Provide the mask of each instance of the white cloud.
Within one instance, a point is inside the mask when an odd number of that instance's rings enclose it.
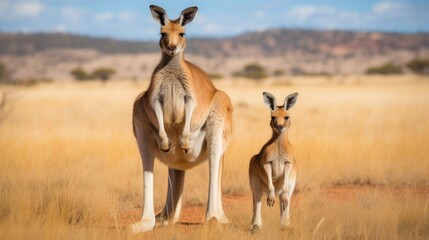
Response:
[[[202,31],[203,33],[207,33],[213,35],[222,30],[222,27],[214,23],[207,23],[203,25]]]
[[[38,2],[20,2],[22,3],[18,3],[13,6],[13,14],[14,14],[19,17],[38,17],[42,12],[44,8],[43,5]]]
[[[8,12],[9,6],[10,5],[9,2],[5,1],[0,1],[0,17],[4,15]]]
[[[338,13],[334,8],[322,6],[298,6],[288,11],[287,15],[289,19],[294,20],[301,22],[307,21],[309,19],[314,17],[331,16]]]
[[[87,12],[83,9],[72,6],[66,6],[61,9],[61,17],[68,21],[75,23],[80,21],[84,16],[86,13]]]
[[[122,11],[117,14],[117,19],[121,21],[129,22],[137,19],[137,15],[133,12],[129,11]]]
[[[113,19],[114,17],[113,13],[109,12],[104,12],[96,14],[94,18],[96,21],[103,22],[109,21]]]
[[[266,17],[266,12],[262,10],[260,10],[256,12],[255,13],[254,15],[259,18],[263,18]]]
[[[67,26],[60,24],[55,26],[52,28],[52,31],[62,33],[66,33],[68,29]]]
[[[383,14],[401,11],[405,9],[407,7],[403,5],[398,3],[390,2],[384,1],[386,2],[380,2],[374,5],[372,9],[373,12],[377,14]]]

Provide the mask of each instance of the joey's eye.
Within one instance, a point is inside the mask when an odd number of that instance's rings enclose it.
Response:
[[[274,121],[275,119],[275,117],[271,117],[271,120]]]
[[[160,33],[163,39],[166,35],[166,33],[162,33],[164,32]]]
[[[289,116],[287,116],[283,118],[286,120],[289,120]]]
[[[180,37],[184,37],[185,35],[185,33],[179,33]]]

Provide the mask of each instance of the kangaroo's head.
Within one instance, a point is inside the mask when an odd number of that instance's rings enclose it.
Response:
[[[175,20],[168,19],[167,14],[164,9],[158,6],[152,5],[151,4],[150,9],[154,20],[161,24],[161,28],[160,32],[161,36],[159,43],[161,48],[163,52],[170,56],[173,56],[183,51],[186,45],[185,32],[185,25],[191,22],[194,18],[198,9],[197,7],[191,7],[183,10],[179,18]]]
[[[271,94],[267,92],[263,92],[263,96],[265,104],[271,111],[271,117],[270,126],[276,133],[280,134],[284,132],[289,128],[290,124],[290,118],[288,110],[293,107],[297,99],[298,93],[293,93],[287,96],[284,101],[284,105],[280,106],[276,106],[276,97]]]

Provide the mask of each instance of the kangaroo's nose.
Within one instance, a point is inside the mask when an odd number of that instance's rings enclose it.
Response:
[[[167,45],[167,48],[171,51],[175,51],[177,47],[174,45]]]

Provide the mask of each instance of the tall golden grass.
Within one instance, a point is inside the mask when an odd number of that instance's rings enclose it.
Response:
[[[342,84],[333,81],[302,79],[282,84],[269,83],[251,84],[233,80],[217,82],[217,86],[229,94],[234,105],[234,136],[225,158],[223,192],[229,195],[244,195],[243,201],[229,201],[225,203],[226,213],[232,224],[221,227],[198,226],[158,228],[148,235],[131,236],[122,227],[136,220],[142,205],[142,175],[141,164],[131,126],[132,103],[137,94],[145,89],[147,85],[128,82],[64,84],[55,84],[15,89],[13,111],[0,125],[0,239],[115,239],[153,237],[160,239],[243,238],[277,238],[286,236],[298,239],[355,238],[373,239],[412,238],[429,238],[429,193],[414,193],[413,189],[428,189],[429,181],[429,80],[402,76],[400,80],[370,78]],[[263,229],[259,236],[250,235],[248,230],[251,219],[251,203],[247,172],[250,157],[255,154],[270,136],[269,113],[262,102],[262,91],[270,91],[281,101],[288,93],[299,91],[298,102],[291,111],[290,138],[298,164],[298,191],[292,205],[292,230],[283,233],[278,225],[278,209],[263,208]],[[208,164],[203,164],[186,173],[184,202],[186,206],[204,206],[207,198]],[[165,197],[167,181],[166,167],[157,161],[155,172],[155,205],[158,210],[162,208]],[[347,189],[355,185],[368,186],[351,197],[340,192],[333,197],[322,191],[335,185]],[[380,188],[397,189],[403,190],[379,190]]]

